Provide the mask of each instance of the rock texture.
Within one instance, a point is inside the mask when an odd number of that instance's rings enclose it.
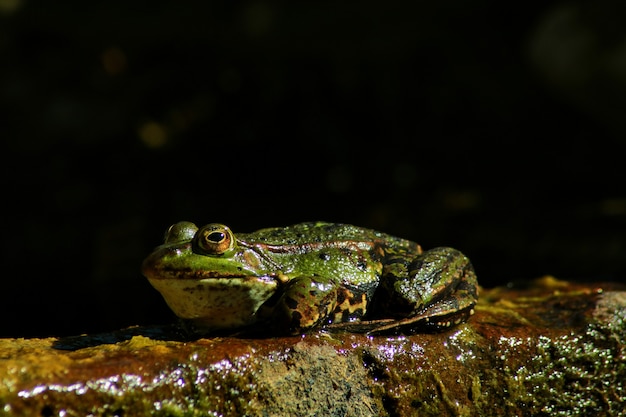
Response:
[[[110,416],[152,415],[161,416],[284,416],[435,416],[514,415],[527,416],[626,415],[626,289],[617,285],[578,285],[546,277],[523,289],[497,288],[483,291],[476,312],[469,322],[442,333],[386,337],[344,332],[320,332],[299,337],[275,338],[218,337],[184,340],[173,326],[137,327],[106,334],[44,339],[0,339],[0,415],[67,416],[103,415]]]

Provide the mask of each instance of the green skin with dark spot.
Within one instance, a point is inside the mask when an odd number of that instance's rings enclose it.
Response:
[[[225,225],[211,224],[198,229],[192,222],[180,222],[169,228],[163,245],[157,247],[143,262],[142,272],[163,296],[176,315],[204,331],[235,329],[248,326],[262,326],[275,333],[298,334],[326,325],[342,323],[371,323],[368,329],[371,333],[408,332],[445,329],[465,321],[471,315],[478,296],[478,287],[474,271],[468,258],[455,249],[442,247],[424,251],[416,243],[372,230],[349,225],[320,222],[303,223],[281,228],[267,228],[251,233],[234,235]]]

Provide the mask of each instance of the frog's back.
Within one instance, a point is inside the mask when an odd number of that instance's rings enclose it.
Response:
[[[256,242],[268,245],[288,245],[301,246],[306,245],[335,246],[354,245],[375,250],[382,249],[384,253],[405,252],[415,252],[420,253],[421,249],[417,243],[374,230],[341,223],[319,222],[306,222],[284,227],[279,227],[262,229],[252,233],[240,235],[241,239],[250,243]]]

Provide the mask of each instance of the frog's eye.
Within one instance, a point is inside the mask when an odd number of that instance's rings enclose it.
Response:
[[[171,225],[166,232],[164,238],[164,243],[172,243],[177,242],[188,241],[192,239],[197,232],[198,228],[194,223],[186,221],[182,221]]]
[[[228,251],[234,247],[235,239],[230,229],[224,225],[218,224],[209,224],[200,229],[196,234],[195,240],[196,247],[202,252],[209,255],[220,255]]]

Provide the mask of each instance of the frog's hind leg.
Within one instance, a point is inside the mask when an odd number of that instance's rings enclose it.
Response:
[[[393,292],[388,287],[386,296],[391,298],[389,305],[391,314],[401,318],[393,322],[381,325],[371,330],[370,334],[399,332],[412,333],[419,331],[434,331],[443,330],[466,321],[474,313],[474,309],[478,296],[478,287],[475,273],[469,259],[459,251],[451,248],[442,247],[429,250],[418,256],[406,267],[407,279],[393,277],[387,281],[393,285]],[[396,309],[394,313],[394,304]]]

